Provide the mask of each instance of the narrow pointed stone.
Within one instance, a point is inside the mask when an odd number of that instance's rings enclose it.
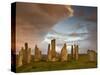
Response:
[[[66,46],[67,48],[66,44],[67,43],[65,43],[61,51],[61,61],[67,61],[68,59],[68,55],[67,50]]]
[[[40,61],[41,59],[41,52],[37,46],[36,44],[35,49],[34,61]]]

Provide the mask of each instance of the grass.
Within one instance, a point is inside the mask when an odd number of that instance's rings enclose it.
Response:
[[[97,66],[97,61],[93,62],[89,62],[87,58],[87,55],[83,54],[85,55],[81,55],[80,54],[79,59],[78,61],[72,60],[71,59],[70,54],[69,56],[69,60],[66,62],[57,61],[55,62],[45,62],[47,61],[34,62],[34,61],[29,64],[21,66],[22,67],[17,67],[16,70],[16,72],[20,73],[21,72],[32,72],[43,71],[47,71],[60,70],[76,69],[89,68],[96,68]]]

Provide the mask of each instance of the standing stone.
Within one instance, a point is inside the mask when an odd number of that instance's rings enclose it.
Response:
[[[36,44],[35,49],[34,61],[40,61],[41,59],[41,52],[37,46]]]
[[[56,44],[55,39],[54,39],[52,40],[51,41],[51,46],[52,54],[52,58],[55,58],[56,56],[56,50],[55,52],[56,48],[55,46]]]
[[[88,50],[87,52],[88,56],[88,60],[91,61],[96,61],[96,52],[92,50]]]
[[[68,55],[66,45],[66,43],[65,43],[61,51],[61,61],[67,61],[68,59]]]
[[[25,66],[28,62],[28,43],[25,43],[25,48],[23,52],[23,63]]]
[[[71,55],[72,59],[77,60],[78,60],[79,54],[78,55],[79,47],[79,46],[74,44],[74,45],[71,46]]]
[[[79,60],[78,59],[79,53],[78,55],[79,46],[77,44],[75,47],[75,60]]]
[[[55,61],[56,61],[56,40],[54,39],[52,40],[51,41],[51,57],[52,59],[50,60]]]
[[[74,49],[72,44],[71,46],[71,54],[72,60],[74,57]]]
[[[31,48],[28,48],[28,43],[25,43],[25,49],[23,51],[23,64],[25,65],[31,62]]]
[[[29,48],[28,51],[28,58],[27,62],[30,63],[31,61],[31,48]]]
[[[23,59],[23,49],[24,51],[23,46],[19,52],[17,63],[18,68],[19,67],[23,65],[23,61],[22,63]]]
[[[74,47],[73,56],[74,60],[76,57],[76,45],[74,43]]]
[[[72,45],[72,59],[75,59],[76,49],[76,45],[74,45],[76,44]]]
[[[50,44],[48,46],[48,52],[47,57],[47,61],[51,61],[51,55]]]

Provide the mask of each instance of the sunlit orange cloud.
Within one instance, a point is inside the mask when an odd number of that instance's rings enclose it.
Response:
[[[66,7],[69,12],[69,17],[73,16],[74,11],[70,5],[66,5]]]
[[[50,4],[40,4],[36,3],[38,4],[34,3],[17,3],[16,6],[16,46],[17,50],[21,49],[21,47],[24,46],[25,41],[26,42],[28,42],[30,47],[34,48],[34,45],[38,43],[43,40],[44,37],[54,25],[55,24],[61,20],[65,18],[73,16],[73,11],[72,7],[68,5],[69,6],[64,5]]]

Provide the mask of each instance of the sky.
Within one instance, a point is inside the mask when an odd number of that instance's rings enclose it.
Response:
[[[30,48],[32,48],[32,49],[34,53],[34,48],[36,44],[40,49],[42,52],[42,53],[46,54],[47,53],[48,45],[52,39],[56,38],[56,51],[59,52],[61,51],[61,47],[62,48],[64,43],[68,44],[67,45],[68,52],[70,53],[70,46],[73,44],[78,44],[79,46],[79,52],[82,53],[86,53],[88,49],[94,50],[97,51],[97,8],[95,7],[77,6],[65,5],[47,4],[23,3],[17,3],[16,6],[16,47],[17,51],[20,51],[21,47],[24,47],[24,43],[27,42]]]

